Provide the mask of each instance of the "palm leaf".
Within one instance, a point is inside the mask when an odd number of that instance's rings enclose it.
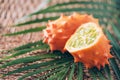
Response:
[[[17,52],[12,54],[13,55],[7,56],[6,57],[1,59],[1,61],[7,60],[14,57],[25,54],[32,51],[41,49],[45,49],[46,47],[46,45],[44,46],[40,47],[42,46],[39,47],[27,49],[21,50]]]
[[[54,75],[54,73],[56,73],[64,69],[66,67],[61,67],[57,69],[53,69],[55,70],[44,75],[37,78],[36,80],[40,80],[45,78],[46,77],[50,77],[48,76]],[[52,76],[52,77],[53,77],[54,76]]]
[[[50,6],[44,9],[41,9],[41,8],[37,11],[30,14],[20,19],[17,24],[13,25],[14,26],[20,26],[33,24],[42,22],[46,22],[49,20],[53,20],[58,18],[60,16],[53,16],[43,17],[39,19],[37,18],[33,20],[30,20],[26,21],[26,19],[34,16],[35,15],[39,15],[56,13],[64,13],[66,14],[72,12],[79,12],[83,13],[92,14],[94,17],[99,19],[100,24],[104,25],[104,29],[105,33],[111,42],[112,47],[113,46],[111,50],[111,54],[115,56],[115,58],[109,60],[110,64],[110,66],[106,65],[104,69],[99,70],[95,68],[89,69],[89,72],[93,80],[112,80],[111,70],[110,67],[112,67],[113,72],[114,72],[117,79],[120,80],[119,73],[120,75],[120,68],[118,67],[119,65],[116,61],[116,56],[120,61],[120,53],[119,55],[120,50],[120,46],[118,42],[120,39],[120,27],[119,29],[120,23],[120,0],[116,0],[104,1],[98,2],[100,1],[88,0],[86,1],[72,1],[60,3]],[[0,68],[4,68],[12,66],[19,64],[31,64],[16,69],[5,74],[3,74],[3,76],[12,75],[10,74],[20,73],[25,71],[29,71],[18,79],[21,80],[22,80],[30,76],[31,76],[42,73],[46,73],[35,79],[38,80],[43,80],[41,79],[50,80],[65,80],[65,78],[68,78],[68,80],[72,80],[74,78],[73,77],[77,79],[78,80],[82,80],[84,79],[83,75],[84,65],[83,67],[82,63],[74,63],[73,61],[73,57],[67,52],[66,51],[63,55],[61,51],[54,51],[51,53],[37,55],[31,56],[27,56],[23,58],[18,58],[14,60],[7,62],[6,61],[6,60],[10,60],[12,58],[22,55],[26,54],[27,52],[31,52],[35,50],[39,50],[48,49],[48,45],[42,43],[42,40],[33,43],[31,42],[21,46],[20,46],[8,51],[11,53],[11,56],[6,56],[0,61],[5,63],[1,65]],[[45,27],[37,27],[39,28],[34,28],[18,32],[7,34],[5,35],[7,36],[11,36],[20,34],[24,34],[34,32],[42,31]],[[44,60],[47,59],[45,62],[37,63],[35,62]],[[110,27],[114,30],[108,30],[107,26],[112,26]],[[45,4],[44,5],[48,4],[49,0],[46,0]],[[77,5],[79,6],[77,7],[73,7],[76,5]],[[85,6],[83,7],[78,5],[83,5]],[[69,6],[72,6],[72,8],[69,8]],[[92,7],[87,7],[90,5]],[[107,77],[104,76],[108,75],[107,76]],[[113,32],[112,34],[110,33]]]
[[[112,35],[106,28],[106,33],[109,39],[110,41],[111,39],[111,43],[113,47],[113,49],[115,52],[116,56],[120,59],[120,53],[119,55],[120,47],[116,40],[115,41],[115,37],[114,39]]]
[[[46,28],[47,27],[35,27],[37,28],[32,28],[25,30],[13,33],[3,35],[6,36],[13,36],[21,34],[25,34],[29,33],[42,31],[42,30]]]
[[[33,62],[39,60],[47,58],[56,58],[60,56],[57,54],[45,54],[43,55],[39,55],[33,56],[22,58],[17,59],[6,63],[7,64],[2,64],[4,65],[0,66],[0,68],[6,68],[7,66],[11,66],[16,64],[25,63]]]
[[[37,70],[33,72],[31,72],[27,74],[24,75],[17,80],[22,80],[27,77],[30,76],[35,75],[33,74],[37,74],[44,71],[56,68],[64,65],[65,64],[70,63],[70,61],[68,62],[62,63],[57,65],[51,66],[41,69]]]
[[[120,56],[118,52],[119,52],[120,48],[120,47],[116,42],[118,41],[114,42],[112,41],[115,41],[114,37],[113,39],[109,31],[107,29],[106,31],[106,35],[107,33],[109,40],[110,38],[112,45],[113,43],[113,51],[116,51],[114,52],[118,58],[119,60],[120,58]],[[120,70],[115,60],[116,59],[110,59],[110,63],[112,67],[115,72],[116,75],[118,79],[120,79],[119,74],[120,74]]]
[[[89,73],[90,73],[93,80],[97,80],[97,76],[95,72],[91,69],[90,68]]]
[[[110,72],[109,66],[107,64],[104,69],[108,79],[111,80],[112,80],[112,76]]]
[[[41,63],[37,64],[39,63],[35,64],[34,64],[22,67],[23,68],[19,68],[13,71],[9,72],[3,76],[10,75],[16,73],[21,73],[19,72],[26,71],[32,69],[34,69],[45,66],[49,66],[47,65],[51,66],[55,64],[57,64],[62,63],[71,59],[72,58],[66,58],[68,59],[65,58],[61,59],[57,59],[46,62]]]
[[[64,80],[66,76],[67,72],[68,72],[70,67],[69,67],[65,69],[59,74],[59,75],[57,79],[60,80]]]
[[[0,62],[4,61],[14,57],[25,54],[32,51],[35,51],[36,50],[42,49],[45,50],[49,48],[47,44],[42,43],[42,41],[39,41],[35,43],[30,43],[22,46],[19,46],[20,47],[14,48],[13,50],[9,50],[9,52],[11,52],[11,55],[10,56],[6,56],[0,60]],[[35,46],[36,44],[37,43],[37,46]],[[24,48],[24,49],[21,49],[21,48]],[[33,45],[34,45],[34,48]],[[39,43],[38,43],[39,42]],[[25,48],[24,47],[25,47]]]
[[[116,75],[118,80],[120,80],[120,75],[119,77],[120,71],[120,70],[115,60],[116,59],[112,59],[111,58],[110,63]]]
[[[96,70],[98,76],[100,80],[107,80],[103,74],[102,72],[104,71],[101,71],[97,70],[99,71]]]
[[[35,23],[46,22],[49,20],[53,20],[59,18],[57,17],[48,17],[50,18],[45,18],[32,20],[25,22],[13,25],[14,26],[20,26],[27,25]]]
[[[64,73],[67,72],[67,68],[65,67],[60,71],[58,72],[54,75],[46,79],[49,80],[62,80],[63,76]],[[61,76],[62,76],[62,77],[61,78]]]
[[[120,28],[115,25],[116,24],[111,24],[112,28],[113,29],[115,34],[120,41],[120,34],[119,36],[120,32]]]
[[[46,43],[45,45],[42,40],[38,40],[40,41],[32,42],[28,43],[17,47],[10,50],[11,51],[17,51],[27,49],[39,46],[46,45],[46,49],[48,47]]]
[[[74,74],[75,68],[75,64],[73,63],[71,67],[71,70],[69,75],[68,80],[72,80],[72,78]]]
[[[83,68],[82,63],[78,63],[78,80],[83,80]]]

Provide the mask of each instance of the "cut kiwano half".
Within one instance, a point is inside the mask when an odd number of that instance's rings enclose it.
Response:
[[[55,50],[59,50],[63,52],[64,52],[64,47],[66,42],[76,30],[80,25],[88,22],[93,22],[97,24],[98,24],[98,19],[93,18],[91,15],[83,14],[73,13],[72,15],[68,16],[60,15],[62,16],[58,19],[53,21],[49,21],[49,24],[48,22],[47,27],[44,31],[44,38],[43,42],[47,43],[50,47],[50,48],[52,51]]]
[[[74,62],[80,62],[85,63],[83,64],[87,67],[85,68],[90,68],[96,66],[99,70],[102,65],[104,68],[105,64],[109,64],[108,59],[113,57],[112,56],[110,53],[111,44],[110,46],[109,43],[110,42],[106,37],[102,31],[102,30],[99,26],[99,25],[92,22],[87,22],[89,23],[82,24],[75,32],[68,40],[68,41],[66,42],[65,49],[71,53],[74,58]]]

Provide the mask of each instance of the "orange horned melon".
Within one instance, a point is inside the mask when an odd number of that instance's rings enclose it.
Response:
[[[82,24],[75,32],[68,40],[66,43],[65,48],[65,49],[71,53],[74,58],[74,62],[82,62],[86,67],[87,68],[95,67],[96,66],[99,70],[101,66],[103,67],[106,65],[104,64],[109,64],[108,59],[113,57],[112,56],[110,53],[111,44],[110,46],[109,42],[111,42],[107,39],[102,30],[100,26],[99,28],[99,25],[93,22],[87,22],[89,23]]]
[[[63,49],[65,45],[66,42],[75,31],[80,25],[85,23],[88,22],[95,22],[97,25],[98,21],[98,20],[93,18],[91,15],[83,14],[73,13],[72,15],[68,16],[60,15],[62,16],[58,19],[53,21],[49,21],[47,25],[47,27],[44,31],[44,38],[43,42],[47,43],[48,45],[49,43],[50,48],[52,51],[55,50],[59,50],[63,52],[64,52],[64,49]]]

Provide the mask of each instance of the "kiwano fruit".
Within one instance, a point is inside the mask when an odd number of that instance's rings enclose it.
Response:
[[[101,66],[103,67],[106,65],[104,64],[109,64],[108,59],[113,57],[110,53],[111,44],[110,46],[109,42],[110,42],[106,37],[103,32],[100,26],[99,27],[98,19],[93,18],[91,15],[75,13],[71,14],[73,15],[68,16],[60,15],[62,16],[58,19],[53,21],[49,21],[47,25],[47,27],[44,31],[44,38],[43,42],[48,44],[50,47],[50,51],[59,50],[63,52],[66,51],[70,52],[70,53],[74,58],[74,62],[82,62],[86,67],[87,68],[91,68],[96,66],[99,70]]]
[[[91,68],[96,66],[99,70],[101,66],[103,67],[106,65],[104,64],[109,64],[108,59],[113,57],[112,56],[110,53],[111,44],[110,46],[109,42],[110,42],[106,37],[103,32],[101,28],[98,24],[91,22],[87,22],[89,23],[82,24],[75,32],[67,41],[65,47],[66,50],[70,52],[70,53],[74,58],[74,62],[82,62],[86,67],[87,68]]]
[[[48,44],[50,46],[50,50],[52,51],[55,50],[59,50],[63,52],[64,52],[64,47],[66,43],[66,42],[71,36],[80,25],[88,22],[93,22],[97,24],[98,24],[98,20],[94,18],[90,15],[86,14],[73,13],[72,15],[68,16],[60,15],[62,16],[58,19],[53,21],[49,21],[47,25],[47,27],[44,31],[44,38],[43,42]]]

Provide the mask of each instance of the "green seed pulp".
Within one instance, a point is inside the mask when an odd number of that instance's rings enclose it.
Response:
[[[88,27],[83,27],[78,29],[74,35],[70,38],[68,45],[70,49],[76,48],[80,48],[78,49],[86,47],[91,44],[95,41],[99,33],[98,32],[95,28],[96,27],[90,26],[86,26]]]

